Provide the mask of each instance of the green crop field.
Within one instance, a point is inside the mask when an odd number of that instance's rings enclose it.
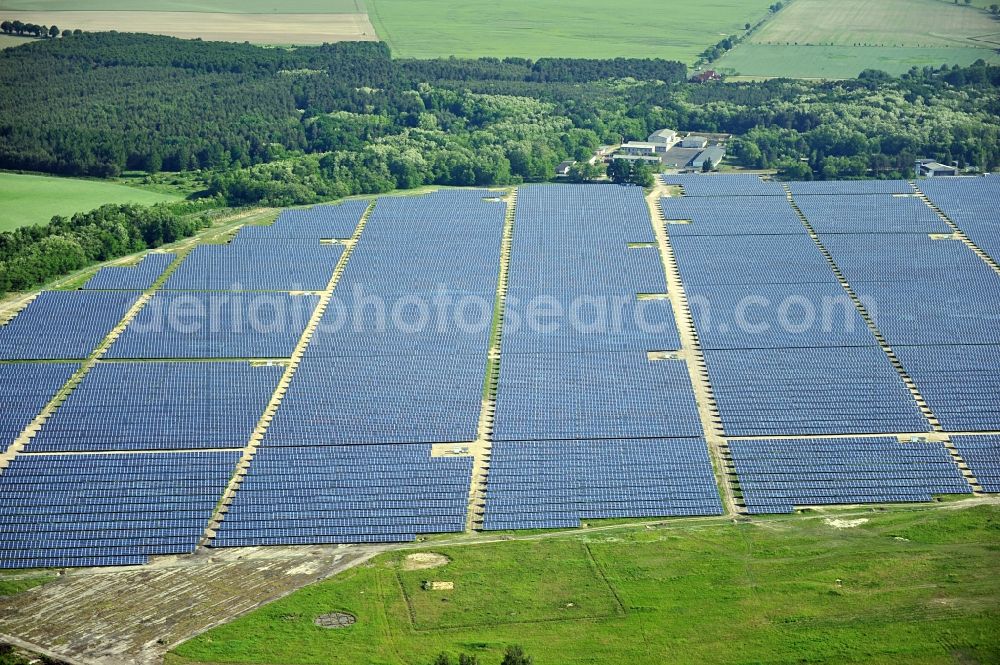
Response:
[[[752,35],[750,39],[725,55],[714,66],[725,73],[759,77],[849,78],[870,67],[899,75],[913,66],[967,65],[981,58],[990,62],[1000,62],[997,49],[1000,44],[1000,21],[975,7],[958,6],[937,0],[839,0],[835,3],[824,0],[794,0]]]
[[[314,13],[319,14],[342,13],[366,13],[364,0],[156,0],[144,3],[140,0],[0,0],[0,10],[23,11],[178,11],[234,13]]]
[[[667,3],[657,0],[634,0],[627,3],[609,3],[603,0],[511,0],[501,3],[478,2],[458,3],[453,0],[367,0],[369,16],[379,35],[401,57],[473,56],[570,57],[595,58],[620,57],[660,57],[690,62],[703,50],[727,35],[742,32],[745,22],[755,22],[767,14],[769,0],[705,0]]]
[[[35,39],[8,35],[0,35],[0,49],[12,48],[34,40]]]
[[[181,197],[163,193],[152,192],[114,183],[90,180],[4,173],[0,173],[0,231],[13,229],[24,225],[47,222],[55,215],[70,215],[74,213],[88,211],[107,203],[128,203],[151,204],[163,201],[176,200]]]
[[[846,46],[793,46],[762,44],[742,44],[719,59],[714,65],[720,72],[753,77],[824,78],[834,79],[853,78],[866,69],[877,69],[898,75],[904,73],[912,67],[937,66],[944,64],[968,65],[979,59],[994,63],[1000,62],[1000,55],[993,51],[975,48],[860,47]]]
[[[1000,663],[1000,547],[1000,506],[970,506],[952,502],[946,507],[829,513],[843,522],[815,515],[782,517],[736,524],[723,520],[672,521],[656,527],[625,526],[463,546],[425,545],[422,551],[443,554],[451,560],[443,566],[421,570],[405,570],[406,550],[389,553],[334,578],[306,588],[181,645],[168,658],[167,663],[341,664],[429,664],[440,651],[476,653],[483,665],[496,665],[507,644],[520,644],[539,663],[627,663],[631,665],[824,662],[907,663]],[[353,627],[330,630],[314,625],[316,616],[340,610],[358,617]],[[454,590],[423,590],[422,581],[452,582]]]

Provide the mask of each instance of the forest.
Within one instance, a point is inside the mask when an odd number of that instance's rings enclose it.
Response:
[[[898,78],[872,70],[853,80],[816,82],[783,79],[741,83],[689,83],[683,63],[646,59],[582,60],[505,58],[417,60],[394,59],[385,44],[366,42],[283,49],[136,34],[75,33],[0,51],[0,168],[80,176],[113,177],[126,172],[182,172],[198,183],[202,206],[291,205],[428,185],[489,186],[549,180],[561,160],[587,160],[600,145],[639,139],[660,128],[734,134],[728,152],[739,166],[774,169],[788,179],[885,178],[909,176],[915,159],[925,157],[986,171],[1000,168],[1000,68],[979,61],[971,66],[915,69]],[[163,206],[152,209],[114,207],[0,236],[0,292],[27,288],[92,262],[120,256],[194,232],[190,222]],[[653,175],[642,168],[612,172],[614,180],[648,183]],[[577,182],[603,175],[593,168],[576,168],[571,174]]]

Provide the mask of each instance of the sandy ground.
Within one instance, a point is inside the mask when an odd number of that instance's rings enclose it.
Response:
[[[378,37],[366,14],[247,14],[139,11],[68,11],[18,12],[4,12],[4,19],[47,25],[55,24],[64,29],[81,29],[85,31],[101,31],[140,32],[211,41],[249,42],[263,44],[287,44],[306,45],[342,41],[377,41]]]

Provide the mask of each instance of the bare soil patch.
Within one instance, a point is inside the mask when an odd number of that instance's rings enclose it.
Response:
[[[443,555],[434,553],[415,553],[407,556],[403,561],[402,566],[402,570],[407,571],[422,570],[436,568],[446,565],[450,562],[449,558]]]

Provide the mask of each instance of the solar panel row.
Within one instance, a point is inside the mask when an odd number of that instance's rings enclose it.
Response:
[[[464,531],[472,466],[471,457],[431,458],[431,445],[378,445],[360,450],[356,447],[313,447],[263,448],[255,457],[213,542],[212,547],[353,542],[391,542],[413,540],[417,534],[433,532],[459,532]]]
[[[83,291],[45,291],[32,301],[11,321],[0,327],[0,360],[40,360],[83,359],[89,357],[138,299],[138,293]]]
[[[730,441],[729,446],[745,504],[750,513],[790,513],[795,506],[865,503],[930,501],[935,494],[970,494],[971,488],[941,443],[901,443],[893,439],[855,438],[835,439]]]
[[[964,177],[944,178],[932,178],[920,181],[919,187],[935,205],[939,207],[971,240],[995,261],[1000,261],[1000,183],[995,176],[968,178]]]
[[[324,205],[303,209],[290,209],[282,211],[273,224],[262,226],[251,225],[242,227],[233,240],[237,243],[247,240],[319,239],[346,239],[352,236],[370,202],[366,200],[352,200],[333,205]]]
[[[110,348],[105,357],[117,359],[159,359],[286,358],[291,356],[319,300],[318,296],[291,295],[286,293],[174,293],[157,293],[140,311]]]
[[[277,366],[255,366],[242,362],[206,363],[122,363],[97,364],[28,444],[28,452],[109,451],[216,448],[243,448],[285,370]]]
[[[752,174],[713,174],[709,175],[691,174],[661,175],[663,183],[683,186],[685,196],[696,197],[741,196],[785,196],[785,191],[780,183],[763,181],[759,176]]]
[[[31,364],[17,363],[19,364],[0,364],[0,452],[6,449],[34,419],[79,368],[78,364],[61,363]]]
[[[483,526],[484,530],[575,527],[584,519],[722,514],[722,508],[704,440],[700,438],[672,439],[531,441],[496,442],[492,448]]]
[[[116,266],[103,268],[84,285],[83,289],[120,290],[145,290],[151,288],[156,281],[175,259],[176,255],[171,253],[153,252],[145,255],[137,265],[125,267]]]
[[[0,530],[6,535],[0,547],[0,568],[28,568],[58,566],[124,565],[145,563],[149,555],[191,553],[239,457],[239,452],[227,453],[172,453],[166,454],[45,456],[20,454],[0,476]]]
[[[994,493],[1000,492],[1000,436],[954,436],[951,440],[984,491]]]

